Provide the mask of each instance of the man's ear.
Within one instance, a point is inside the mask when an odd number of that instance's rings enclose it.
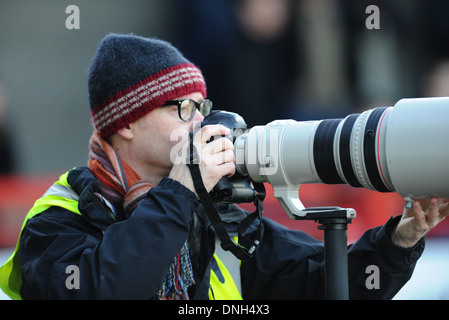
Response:
[[[117,133],[121,136],[126,140],[130,140],[134,137],[134,133],[131,125],[129,124],[125,126],[125,127],[118,130]]]

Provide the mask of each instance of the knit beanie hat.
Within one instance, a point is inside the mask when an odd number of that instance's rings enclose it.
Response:
[[[132,35],[109,34],[101,42],[91,64],[89,71],[88,83],[89,99],[93,124],[103,138],[107,137],[129,124],[134,122],[154,109],[163,105],[166,101],[195,92],[200,92],[206,98],[206,88],[204,79],[200,70],[183,56],[178,50],[169,43],[158,39],[148,38]]]

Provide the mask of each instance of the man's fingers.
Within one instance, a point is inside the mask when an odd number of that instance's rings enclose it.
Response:
[[[434,227],[444,219],[449,213],[449,204],[447,203],[442,204],[438,198],[432,198],[427,201],[415,201],[413,207],[413,215],[415,220],[416,228],[424,230],[425,229],[430,229]],[[427,206],[424,210],[423,204]]]
[[[449,216],[449,199],[444,199],[440,201],[439,206],[439,210],[442,217],[444,218],[448,216]]]
[[[227,176],[229,177],[235,174],[235,167],[234,163],[230,162],[226,162],[228,163],[224,163],[221,165],[219,165],[219,167],[221,171],[221,175],[223,176]]]
[[[413,206],[413,215],[416,221],[416,222],[420,224],[425,223],[425,213],[423,209],[420,201],[414,201]]]
[[[235,158],[233,150],[225,150],[225,151],[218,153],[217,153],[212,156],[215,164],[219,165],[227,163],[234,163],[234,160]]]
[[[407,204],[413,203],[412,207],[406,205],[400,222],[392,238],[395,243],[404,247],[411,247],[429,231],[442,221],[445,217],[449,215],[449,206],[448,199],[443,199],[443,200],[433,197],[433,198],[422,200],[415,200],[412,202],[407,202]]]
[[[422,211],[426,212],[428,210],[430,202],[430,199],[426,198],[424,199],[417,200],[419,203],[422,209]]]
[[[220,153],[224,151],[230,150],[233,151],[234,147],[232,142],[229,139],[225,138],[219,138],[203,146],[204,150],[205,153],[214,154]]]
[[[217,136],[222,136],[230,134],[230,129],[222,125],[217,124],[215,125],[209,125],[202,127],[199,131],[195,133],[194,138],[194,143],[199,143],[203,144],[209,141],[212,137]]]
[[[431,229],[441,221],[439,209],[439,200],[436,198],[431,198],[429,204],[427,212],[427,221],[430,227]]]

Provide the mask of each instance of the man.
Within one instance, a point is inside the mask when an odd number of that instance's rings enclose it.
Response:
[[[95,129],[91,139],[88,167],[74,168],[63,175],[32,208],[26,218],[15,252],[0,271],[0,285],[12,298],[35,299],[235,299],[319,299],[324,297],[322,244],[301,232],[289,230],[268,219],[263,218],[263,238],[253,257],[241,263],[215,245],[215,231],[200,205],[189,169],[181,155],[172,151],[178,141],[171,136],[175,132],[189,132],[210,112],[211,102],[207,100],[205,82],[199,69],[183,57],[181,53],[167,42],[130,35],[111,34],[104,38],[93,60],[89,74],[89,95]],[[414,203],[414,208],[406,210],[403,216],[392,219],[383,226],[370,230],[349,249],[350,297],[355,298],[392,298],[411,276],[414,266],[424,247],[423,235],[448,214],[447,207],[438,208],[438,198]],[[199,154],[201,174],[206,191],[210,191],[223,176],[232,176],[235,170],[232,142],[224,138],[209,141],[212,136],[226,135],[230,130],[220,125],[203,126],[193,137],[193,144]],[[231,230],[247,214],[235,205],[223,205],[221,216]],[[380,290],[369,290],[365,285],[367,265],[376,265],[380,271]]]

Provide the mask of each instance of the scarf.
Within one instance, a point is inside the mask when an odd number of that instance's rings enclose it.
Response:
[[[129,217],[147,193],[154,185],[141,179],[139,175],[124,161],[122,160],[109,143],[101,138],[99,133],[96,129],[89,141],[89,158],[88,165],[100,183],[101,189],[101,195],[115,205],[122,205],[126,216]],[[156,298],[167,300],[176,300],[189,299],[187,291],[187,288],[194,283],[192,268],[187,240],[180,251],[174,258],[170,266],[161,288],[156,294]]]

